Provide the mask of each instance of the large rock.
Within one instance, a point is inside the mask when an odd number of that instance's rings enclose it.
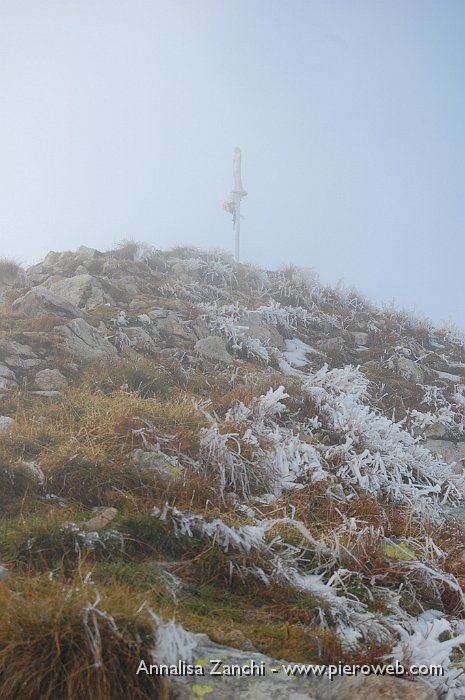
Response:
[[[102,529],[106,527],[118,514],[117,509],[112,507],[98,507],[94,509],[95,515],[83,524],[81,526],[82,530],[90,531],[94,531]]]
[[[18,369],[23,370],[27,370],[37,366],[41,364],[41,359],[36,359],[28,358],[24,359],[21,357],[16,355],[14,356],[8,356],[3,358],[3,362],[11,369],[16,370]]]
[[[257,339],[265,345],[269,345],[277,348],[281,350],[285,348],[284,338],[273,324],[267,324],[260,313],[252,311],[250,311],[240,320],[239,324],[248,327],[247,334],[249,337]]]
[[[283,666],[292,666],[252,651],[244,651],[215,644],[205,635],[198,634],[193,637],[198,642],[193,651],[193,664],[199,663],[204,671],[204,675],[185,676],[181,678],[172,678],[176,697],[180,700],[192,700],[196,698],[208,698],[208,700],[308,700],[312,698],[316,700],[437,700],[437,694],[431,686],[421,680],[410,682],[401,678],[390,676],[359,675],[353,676],[336,676],[330,679],[326,676],[310,675],[306,676],[288,675],[284,672]],[[228,674],[212,676],[211,672],[214,668],[211,660],[222,660],[223,664],[217,669],[224,671],[233,667],[255,668],[255,674],[248,674],[247,670],[241,675]],[[263,675],[258,675],[257,669],[261,673],[263,668]]]
[[[424,383],[426,378],[426,369],[416,362],[406,357],[399,357],[396,362],[397,366],[397,371],[405,378],[416,383]]]
[[[227,350],[225,342],[219,336],[210,336],[199,340],[198,340],[194,347],[195,350],[203,357],[216,362],[219,362],[230,365],[233,361]]]
[[[52,283],[50,286],[51,291],[62,297],[68,299],[73,305],[90,310],[106,302],[106,297],[100,281],[94,277],[88,274],[81,274]]]
[[[51,314],[68,318],[82,318],[82,311],[62,296],[58,295],[46,288],[41,286],[37,286],[28,291],[26,294],[15,301],[12,306],[15,311],[19,311],[29,317],[34,317],[46,314]]]
[[[157,352],[159,348],[149,333],[144,329],[140,327],[133,327],[129,328],[125,328],[124,331],[130,340],[132,348],[137,351],[148,354]]]
[[[317,342],[317,347],[322,351],[327,352],[340,351],[345,348],[345,343],[344,339],[340,336],[333,336],[335,337],[328,338],[324,340]]]
[[[189,345],[192,346],[196,338],[189,326],[174,312],[168,310],[163,317],[157,313],[149,312],[148,315],[152,320],[160,339],[160,344],[164,347],[177,347]]]
[[[207,324],[201,319],[196,319],[192,325],[192,330],[196,338],[196,339],[200,339],[205,338],[211,335],[211,332]]]
[[[18,388],[17,380],[15,375],[5,364],[0,364],[0,392]]]
[[[104,254],[96,249],[83,245],[81,245],[76,252],[79,256],[81,258],[93,259],[98,257],[102,257]]]
[[[0,416],[0,435],[9,435],[12,431],[15,423],[14,419],[8,416]]]
[[[12,370],[8,368],[5,364],[1,363],[0,364],[0,377],[7,379],[12,379],[10,380],[16,381],[16,379],[15,375]]]
[[[23,357],[34,358],[37,356],[33,351],[28,345],[11,340],[6,339],[2,338],[4,339],[0,339],[0,352],[7,354],[15,355],[19,355]]]
[[[437,423],[426,427],[423,432],[423,436],[434,440],[440,440],[446,438],[451,437],[452,428],[442,423]]]
[[[0,376],[0,394],[6,391],[12,390],[18,388],[18,384],[15,382],[9,379]]]
[[[12,369],[28,369],[40,363],[40,361],[29,346],[18,342],[6,339],[0,339],[0,356],[3,356],[3,364]]]
[[[161,452],[145,451],[140,448],[135,448],[132,453],[132,457],[135,464],[142,470],[146,470],[150,472],[155,472],[166,479],[171,480],[182,476],[183,470],[174,459]]]
[[[368,346],[369,344],[370,335],[368,333],[359,331],[355,332],[350,332],[355,344],[357,347]]]
[[[81,318],[77,318],[69,322],[67,325],[58,327],[58,331],[65,338],[65,346],[68,352],[78,358],[83,360],[102,359],[109,359],[116,358],[118,354],[114,346],[105,338],[100,335],[98,331]]]
[[[459,442],[455,443],[448,440],[438,440],[428,439],[424,444],[424,446],[437,456],[448,464],[455,462],[456,464],[453,470],[457,473],[462,473],[462,471],[465,466],[465,442]]]
[[[45,369],[40,371],[35,375],[34,384],[37,389],[45,391],[64,389],[67,386],[68,382],[65,376],[57,369]]]

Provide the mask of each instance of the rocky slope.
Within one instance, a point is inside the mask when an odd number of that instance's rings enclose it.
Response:
[[[310,273],[292,267],[272,272],[232,263],[225,255],[181,248],[163,252],[130,242],[106,254],[83,246],[76,252],[52,253],[25,272],[0,260],[0,384],[1,576],[5,581],[1,594],[11,623],[0,636],[0,687],[12,697],[38,698],[49,680],[25,693],[20,667],[12,677],[11,656],[21,645],[13,631],[27,610],[30,635],[38,635],[40,610],[52,610],[51,599],[80,590],[69,614],[84,636],[90,666],[101,669],[138,663],[128,650],[145,645],[151,658],[194,661],[205,637],[254,657],[312,663],[380,663],[395,659],[405,664],[441,664],[445,676],[426,675],[428,685],[392,679],[344,679],[323,687],[317,678],[299,680],[279,691],[280,697],[336,697],[357,696],[410,697],[465,697],[464,665],[465,497],[465,343],[459,332],[392,309],[378,309],[352,290],[324,288]],[[194,696],[229,697],[227,687],[206,677],[178,681],[177,688],[121,673],[118,689],[80,671],[75,674],[82,684],[64,692],[64,675],[54,678],[57,699],[84,693],[97,697],[124,697],[130,682],[134,697]],[[255,697],[266,697],[282,681],[253,679]],[[249,680],[236,681],[235,697],[253,697]],[[29,663],[46,669],[45,641]],[[106,646],[105,638],[120,640],[116,662]]]

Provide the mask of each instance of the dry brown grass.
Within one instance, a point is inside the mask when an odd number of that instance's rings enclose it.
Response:
[[[33,460],[41,466],[46,478],[46,489],[54,494],[88,505],[117,505],[127,497],[133,500],[152,498],[161,493],[165,484],[153,470],[139,468],[133,457],[133,448],[151,449],[150,445],[155,445],[160,437],[166,436],[172,451],[198,457],[199,450],[200,428],[208,424],[205,416],[193,406],[190,397],[177,393],[168,399],[143,398],[136,392],[117,391],[109,395],[89,389],[69,388],[60,398],[46,401],[22,398],[20,394],[10,396],[9,413],[17,420],[13,434],[4,441],[1,454],[4,462],[17,463],[19,458]],[[189,488],[189,497],[194,501],[193,493],[199,485]],[[5,493],[14,495],[10,487]]]
[[[96,603],[97,595],[94,587],[84,584],[69,586],[63,581],[49,581],[38,579],[27,582],[18,593],[12,592],[0,583],[0,604],[2,611],[2,623],[0,631],[0,697],[15,700],[100,700],[168,700],[167,686],[164,680],[136,673],[140,659],[151,660],[151,650],[154,645],[154,631],[146,612],[135,613],[141,601],[135,600],[134,593],[122,587],[102,593],[102,600]]]
[[[93,391],[99,390],[108,395],[120,392],[123,386],[127,392],[135,393],[144,398],[157,397],[161,399],[167,398],[173,389],[182,382],[182,376],[176,366],[172,363],[163,365],[151,359],[141,358],[137,361],[121,359],[103,362],[97,362],[87,365],[81,377],[81,387]]]
[[[24,286],[26,278],[24,270],[16,260],[10,258],[2,257],[0,260],[0,284],[3,284],[11,286],[13,285],[19,287]]]

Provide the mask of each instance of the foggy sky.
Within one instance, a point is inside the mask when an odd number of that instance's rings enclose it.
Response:
[[[220,205],[232,186],[232,156],[235,145],[242,148],[242,180],[249,195],[243,200],[242,259],[271,269],[290,262],[315,269],[323,282],[333,284],[342,278],[376,302],[392,302],[438,320],[451,318],[465,326],[465,75],[465,2],[459,0],[271,0],[0,0],[0,256],[14,256],[26,265],[40,259],[50,250],[75,249],[82,244],[104,249],[127,237],[165,248],[181,243],[206,248],[233,249],[232,224]]]

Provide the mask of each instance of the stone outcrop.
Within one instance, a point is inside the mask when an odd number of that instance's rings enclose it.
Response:
[[[5,365],[0,363],[0,392],[18,388],[18,383],[14,372]]]
[[[64,388],[67,386],[68,382],[65,376],[57,369],[43,369],[36,373],[34,383],[35,388],[44,391],[59,390]]]
[[[78,318],[82,317],[82,313],[80,309],[65,298],[56,294],[45,287],[37,286],[28,291],[25,295],[15,300],[12,306],[13,310],[22,312],[25,316],[34,317],[46,314],[51,314],[68,318]]]
[[[82,309],[91,310],[97,306],[106,303],[108,299],[99,280],[89,274],[79,274],[72,277],[54,282],[49,287],[51,291],[57,295],[66,299],[75,306]]]
[[[175,312],[160,310],[157,309],[148,313],[152,321],[157,333],[161,347],[190,347],[197,340],[188,323],[184,322],[180,315]]]
[[[225,342],[219,336],[208,336],[197,341],[194,348],[201,356],[209,360],[222,363],[227,365],[232,364],[233,360],[227,350]]]
[[[13,429],[15,422],[16,421],[12,418],[7,416],[0,416],[0,435],[7,435],[11,433]]]
[[[118,353],[116,349],[106,338],[101,336],[98,331],[89,324],[83,318],[76,318],[64,326],[58,327],[57,330],[64,338],[66,350],[72,355],[82,360],[105,359],[112,359],[117,357]]]
[[[247,327],[246,333],[249,336],[257,339],[265,345],[277,348],[281,350],[285,348],[285,344],[283,336],[282,336],[274,325],[266,323],[258,312],[250,311],[240,320],[240,325]]]
[[[283,670],[281,662],[258,653],[231,648],[213,643],[206,635],[196,634],[197,645],[193,652],[193,664],[198,660],[222,659],[223,663],[223,670],[236,666],[249,666],[253,663],[255,669],[264,669],[264,675],[236,675],[212,676],[208,674],[213,667],[209,664],[205,666],[205,675],[190,676],[175,679],[173,684],[176,700],[189,700],[206,697],[210,700],[307,700],[311,699],[316,700],[437,700],[438,696],[434,689],[427,683],[421,680],[414,682],[391,676],[336,676],[330,679],[326,676],[321,677],[313,675],[303,677],[287,675]]]
[[[426,448],[441,459],[443,459],[447,464],[456,463],[454,470],[458,474],[462,473],[465,466],[465,442],[453,442],[449,440],[427,439],[424,444]]]
[[[369,346],[370,342],[370,337],[369,333],[359,331],[350,332],[356,346],[359,347],[365,346]]]
[[[340,351],[344,349],[345,345],[344,337],[339,336],[336,336],[317,342],[317,346],[321,351],[328,352]]]
[[[396,368],[400,375],[415,383],[424,383],[426,376],[426,368],[423,367],[418,363],[406,357],[399,357],[396,362]]]
[[[118,513],[117,509],[112,507],[98,507],[94,509],[95,515],[80,526],[82,530],[95,531],[102,529],[108,526],[117,515]]]
[[[27,277],[25,272],[20,265],[11,260],[0,259],[0,286],[19,288],[27,286]]]
[[[137,351],[144,354],[152,354],[156,352],[160,349],[152,336],[148,331],[140,327],[131,327],[124,330],[125,334],[129,338],[132,348]]]

